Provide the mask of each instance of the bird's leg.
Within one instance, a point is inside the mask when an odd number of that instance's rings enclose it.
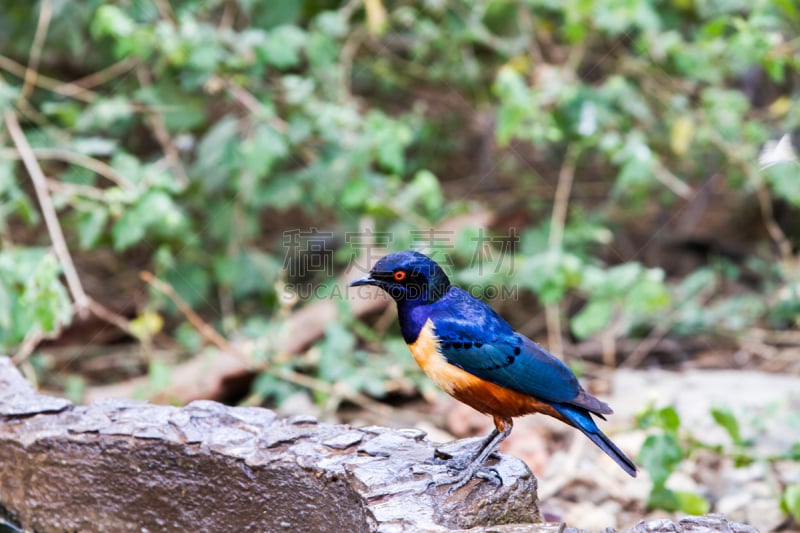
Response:
[[[502,485],[502,480],[495,469],[483,467],[483,464],[488,458],[508,436],[513,428],[513,424],[511,418],[503,418],[494,416],[495,428],[481,444],[475,454],[464,464],[454,465],[458,471],[454,479],[450,479],[436,484],[439,485],[452,485],[449,492],[457,490],[465,485],[475,477],[480,477],[486,479],[498,478]]]

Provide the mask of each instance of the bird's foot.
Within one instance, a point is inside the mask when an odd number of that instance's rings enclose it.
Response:
[[[489,481],[496,480],[501,487],[503,484],[503,480],[496,468],[473,464],[465,468],[461,468],[451,465],[448,469],[448,478],[437,480],[432,483],[436,486],[449,486],[448,493],[452,493],[460,489],[474,479],[483,479]]]
[[[429,486],[450,486],[447,493],[452,493],[463,487],[472,480],[477,478],[489,481],[495,480],[502,486],[503,480],[496,468],[484,466],[468,457],[461,459],[456,459],[449,454],[441,453],[438,449],[435,458],[441,462],[446,462],[447,468],[447,474],[441,478],[431,481]]]

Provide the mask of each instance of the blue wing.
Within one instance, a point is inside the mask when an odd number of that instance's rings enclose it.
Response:
[[[600,415],[612,413],[610,408],[584,391],[572,371],[559,359],[526,337],[515,332],[497,313],[484,303],[465,294],[457,301],[451,301],[442,310],[431,315],[442,355],[452,364],[482,379],[543,401],[574,404]]]
[[[541,400],[556,402],[568,402],[577,396],[580,390],[580,386],[575,377],[566,365],[531,341],[515,334],[508,338],[498,339],[484,343],[472,336],[457,333],[446,327],[442,327],[436,322],[436,333],[440,341],[440,351],[449,362],[483,379],[510,389],[527,394]]]

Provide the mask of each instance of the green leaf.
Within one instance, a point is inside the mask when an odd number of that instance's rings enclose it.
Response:
[[[167,129],[171,132],[185,132],[198,128],[205,127],[208,120],[206,102],[201,95],[189,93],[172,79],[162,79],[157,86],[144,87],[135,92],[135,98],[137,102],[147,103],[156,108],[162,113]]]
[[[516,275],[517,282],[524,287],[528,287],[537,293],[543,304],[559,302],[569,289],[577,287],[581,283],[583,263],[581,259],[576,255],[557,250],[548,250],[529,257],[522,261]]]
[[[0,79],[0,111],[11,108],[14,102],[19,98],[20,88],[15,85],[11,85]]]
[[[181,261],[177,262],[164,276],[166,282],[170,284],[185,302],[191,306],[196,307],[202,304],[208,305],[206,298],[210,289],[212,281],[208,269],[203,265],[199,264],[191,258],[184,255]]]
[[[87,250],[92,248],[97,242],[105,227],[108,217],[108,211],[100,206],[96,206],[89,210],[81,211],[78,217],[77,222],[79,244],[81,248]]]
[[[428,213],[434,213],[442,207],[444,200],[439,181],[433,173],[424,169],[416,173],[410,186],[414,189],[416,195],[420,198]]]
[[[646,317],[670,304],[671,300],[667,287],[664,282],[664,272],[660,269],[648,269],[643,271],[631,287],[623,293],[625,313],[633,319]]]
[[[572,319],[570,323],[572,332],[580,339],[584,339],[592,334],[605,328],[611,320],[614,307],[614,302],[609,299],[602,298],[589,301]]]
[[[79,153],[91,156],[107,156],[112,154],[117,147],[117,143],[115,140],[103,137],[75,137],[71,139],[70,146]]]
[[[680,426],[680,417],[677,411],[674,407],[670,406],[658,409],[651,405],[642,412],[637,415],[637,427],[644,429],[654,427],[663,429],[673,434],[677,432]]]
[[[118,250],[124,250],[142,240],[150,229],[154,235],[158,237],[168,237],[179,233],[186,223],[185,216],[182,210],[168,194],[158,189],[148,190],[133,206],[129,207],[113,225],[111,231],[114,248]]]
[[[281,265],[275,256],[253,249],[243,249],[233,260],[232,268],[235,274],[232,284],[233,295],[239,299],[252,294],[264,294],[273,290],[273,285],[277,280],[280,273]]]
[[[77,404],[83,402],[85,393],[87,388],[87,384],[85,378],[79,375],[71,374],[67,378],[64,384],[64,396],[71,401]]]
[[[647,144],[642,134],[637,131],[628,136],[621,150],[613,157],[612,161],[621,164],[615,187],[626,193],[635,193],[655,183],[652,170],[655,164],[655,158],[652,150]]]
[[[781,499],[781,507],[783,511],[791,516],[796,522],[800,522],[800,483],[796,483],[786,487],[786,488]]]
[[[704,497],[694,493],[682,491],[675,491],[675,495],[677,499],[678,509],[683,512],[692,515],[702,515],[708,513],[710,509],[710,502]]]
[[[300,53],[306,42],[306,35],[304,31],[296,26],[288,25],[284,25],[272,29],[257,49],[257,53],[263,61],[279,69],[286,69],[298,65],[300,61]]]
[[[284,95],[288,103],[296,105],[300,105],[307,102],[311,97],[314,92],[316,84],[313,78],[308,78],[291,74],[283,76],[281,80],[283,87]],[[321,112],[321,116],[325,115]]]
[[[3,277],[0,272],[0,347],[3,347],[2,338],[2,334],[3,330],[10,330],[12,326],[12,311],[15,297],[10,286],[9,286],[4,282]]]
[[[192,324],[188,322],[182,322],[175,330],[174,335],[175,339],[182,348],[189,353],[198,353],[202,348],[204,340],[202,336]]]
[[[661,509],[669,512],[673,512],[679,510],[679,503],[678,498],[675,492],[661,485],[655,485],[652,490],[648,498],[647,505],[648,509]]]
[[[82,113],[77,120],[76,127],[79,131],[90,131],[98,129],[106,129],[110,128],[118,123],[128,121],[133,116],[133,105],[127,97],[119,96],[113,96],[109,98],[99,98],[93,102],[91,106]]]
[[[740,452],[742,453],[735,453],[733,457],[734,466],[737,468],[740,468],[748,466],[752,464],[756,461],[756,457],[755,457],[747,453]]]
[[[289,383],[274,376],[267,372],[262,372],[256,376],[252,386],[252,392],[261,398],[268,398],[273,399],[278,406],[291,395],[295,393],[298,389]]]
[[[725,429],[730,437],[734,444],[738,445],[742,444],[739,425],[738,421],[732,411],[727,408],[712,408],[711,411],[712,416],[716,423]]]
[[[295,0],[271,0],[267,3],[261,2],[257,0],[239,0],[237,3],[242,9],[251,10],[252,24],[257,27],[270,28],[282,24],[295,23],[303,11],[304,4]]]
[[[171,383],[172,368],[170,364],[160,359],[153,359],[149,362],[148,371],[148,382],[149,386],[152,391],[162,391],[167,389]]]
[[[319,376],[324,379],[333,381],[345,378],[354,372],[352,354],[355,348],[355,337],[349,329],[338,323],[332,321],[326,328],[324,341],[319,344],[320,358],[318,365]]]
[[[685,456],[676,436],[670,432],[664,434],[648,436],[643,445],[639,455],[639,461],[648,472],[655,485],[663,485],[674,470]]]
[[[107,4],[99,7],[91,24],[91,33],[95,38],[107,35],[118,37],[126,37],[132,35],[136,28],[134,20],[122,9],[114,5]]]
[[[288,155],[289,147],[283,136],[272,127],[266,124],[261,124],[255,128],[252,136],[242,142],[240,148],[242,164],[256,176],[263,176],[269,173],[278,160]],[[245,198],[252,198],[252,194],[247,194],[248,191],[239,191],[244,193]]]
[[[649,496],[647,504],[648,508],[655,509],[661,509],[670,512],[680,511],[687,514],[694,515],[702,515],[708,513],[710,509],[710,502],[704,497],[695,493],[683,491],[674,491],[662,485],[655,485]]]
[[[670,432],[677,432],[680,426],[680,417],[676,409],[672,405],[658,410],[658,416],[661,427]]]
[[[232,170],[236,168],[239,156],[239,131],[237,119],[231,115],[227,115],[216,122],[208,131],[200,142],[197,149],[197,160],[194,166],[194,170],[209,191],[214,191],[221,188],[226,182]]]
[[[786,453],[786,457],[792,460],[796,461],[800,461],[800,442],[795,442],[791,447],[789,451]]]
[[[72,317],[72,309],[71,302],[65,288],[60,281],[60,267],[54,256],[48,253],[42,259],[33,271],[29,273],[20,301],[26,308],[29,319],[32,319],[33,327],[38,327],[45,333],[55,332],[60,326],[68,324]]]

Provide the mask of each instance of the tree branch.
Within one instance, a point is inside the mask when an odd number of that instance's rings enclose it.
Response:
[[[57,214],[48,190],[46,179],[14,113],[10,110],[6,110],[4,114],[7,129],[16,147],[31,178],[54,249],[61,265],[70,291],[73,297],[76,310],[80,316],[84,317],[90,306],[89,298],[84,290],[67,247]]]

